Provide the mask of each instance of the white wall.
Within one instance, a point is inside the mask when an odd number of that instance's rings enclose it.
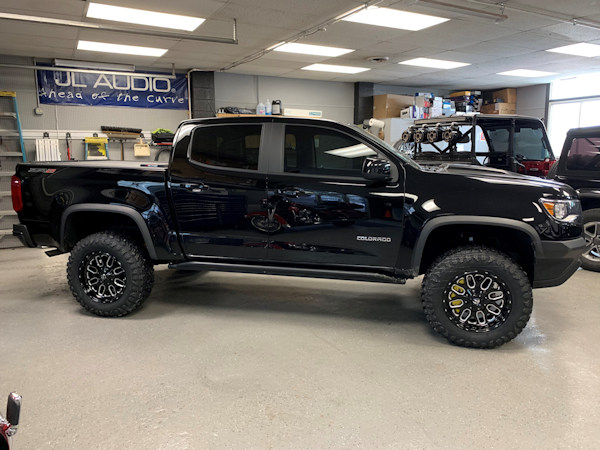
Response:
[[[517,104],[516,113],[520,115],[532,116],[543,120],[547,123],[546,113],[547,95],[547,91],[550,85],[544,84],[540,85],[536,85],[517,88]]]
[[[83,159],[84,150],[83,137],[91,137],[95,131],[102,137],[101,125],[143,129],[146,138],[150,139],[150,132],[158,128],[175,129],[180,121],[188,118],[188,110],[157,110],[145,108],[48,105],[40,105],[44,115],[39,116],[34,114],[34,110],[37,106],[37,98],[34,69],[0,68],[0,90],[16,91],[20,118],[23,131],[28,159],[35,160],[35,138],[41,138],[44,132],[49,132],[51,138],[59,138],[62,159],[66,159],[66,145],[65,136],[67,131],[71,133],[73,138],[72,154],[75,159]],[[32,58],[8,56],[0,56],[0,64],[34,65]],[[120,143],[112,141],[109,145],[110,159],[120,159]],[[125,143],[126,159],[133,160],[133,140]],[[7,124],[1,124],[0,128],[5,128]]]
[[[354,84],[349,82],[339,82],[308,80],[262,76],[236,74],[221,72],[216,72],[215,77],[215,101],[217,109],[226,106],[234,106],[255,109],[259,101],[266,102],[267,97],[270,101],[277,99],[281,100],[283,108],[292,108],[322,110],[324,118],[352,124],[354,108]]]

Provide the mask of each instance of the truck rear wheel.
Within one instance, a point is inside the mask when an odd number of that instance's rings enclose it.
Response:
[[[593,209],[591,210],[583,211],[583,220],[584,236],[587,246],[585,251],[582,256],[581,262],[581,266],[585,269],[592,271],[600,272],[600,209]]]
[[[133,242],[122,235],[111,232],[101,232],[86,237],[77,243],[71,252],[67,266],[67,275],[70,288],[77,301],[87,310],[97,315],[115,317],[124,316],[139,308],[150,294],[154,280],[153,267],[147,255]]]
[[[481,247],[463,247],[444,254],[434,262],[425,275],[422,286],[422,304],[428,320],[433,329],[454,344],[467,347],[492,348],[499,346],[515,338],[527,324],[532,311],[533,299],[531,285],[526,274],[516,263],[506,256],[494,250]]]

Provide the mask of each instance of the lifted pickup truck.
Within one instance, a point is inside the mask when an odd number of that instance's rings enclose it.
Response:
[[[553,166],[547,177],[567,184],[575,189],[579,195],[583,211],[584,235],[587,246],[583,254],[581,264],[584,269],[600,272],[600,126],[572,129],[568,131],[558,163]]]
[[[13,230],[27,246],[56,246],[51,253],[70,252],[67,273],[72,294],[85,309],[102,316],[122,316],[138,309],[152,291],[153,265],[167,262],[172,269],[209,270],[398,283],[423,273],[422,304],[431,327],[457,345],[493,348],[513,339],[525,327],[532,310],[532,288],[563,284],[577,269],[584,244],[579,200],[573,188],[553,181],[468,167],[428,173],[380,140],[358,128],[324,120],[265,117],[184,120],[176,132],[173,152],[168,165],[109,161],[20,164],[12,181],[13,203],[21,222]]]

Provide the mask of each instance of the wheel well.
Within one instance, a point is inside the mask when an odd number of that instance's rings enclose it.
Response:
[[[74,247],[76,243],[85,237],[98,232],[107,231],[113,231],[127,236],[138,244],[143,249],[147,251],[145,243],[141,232],[137,224],[132,218],[122,214],[109,212],[82,211],[70,214],[66,220],[63,232],[62,241],[63,250],[68,252]]]
[[[432,231],[427,238],[420,263],[419,274],[425,273],[434,261],[441,255],[454,248],[472,245],[479,245],[497,250],[507,255],[523,268],[531,281],[533,281],[534,271],[534,249],[532,240],[527,234],[519,230],[498,226],[467,225],[461,224],[440,226]]]

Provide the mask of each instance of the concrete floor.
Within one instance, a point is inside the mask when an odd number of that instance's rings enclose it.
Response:
[[[3,350],[0,369],[0,393],[3,398],[13,389],[24,395],[20,429],[14,440],[14,449],[97,449],[320,448],[597,448],[600,444],[600,274],[580,270],[562,287],[535,291],[534,314],[527,328],[516,340],[496,350],[473,350],[454,347],[430,331],[419,306],[419,279],[402,286],[368,283],[217,273],[180,274],[158,266],[154,291],[141,311],[122,319],[103,319],[86,313],[72,298],[65,279],[66,255],[48,259],[40,249],[0,250],[0,340]]]

